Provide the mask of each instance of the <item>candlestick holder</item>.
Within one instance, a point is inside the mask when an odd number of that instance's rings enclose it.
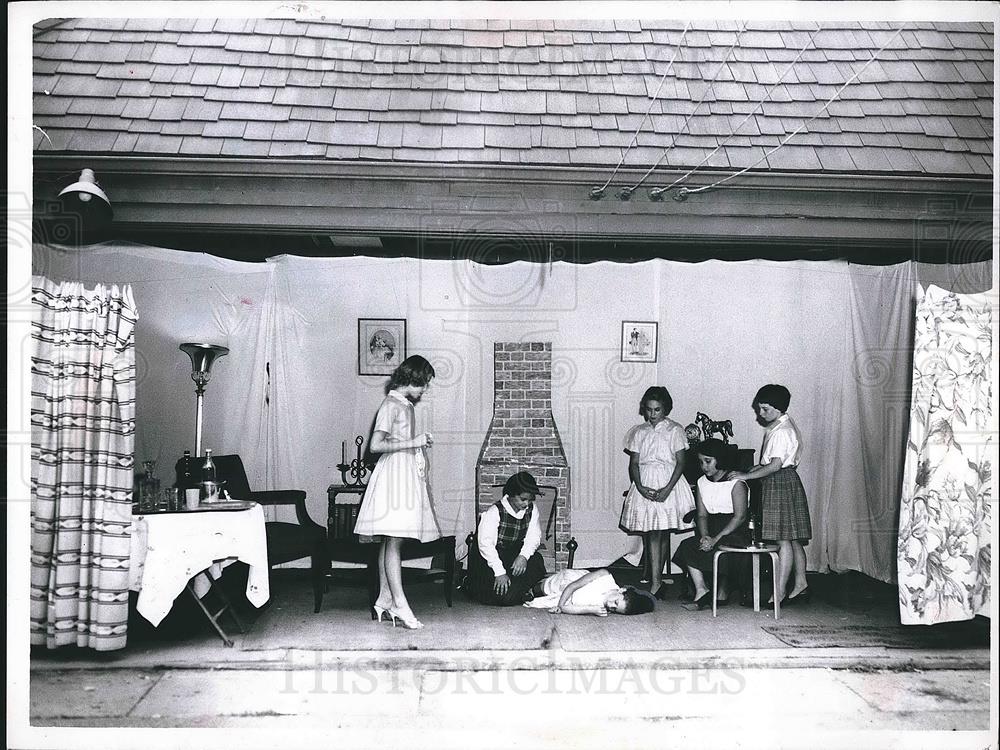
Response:
[[[367,460],[364,456],[363,445],[364,441],[363,436],[359,435],[353,440],[356,447],[356,456],[348,463],[346,459],[346,441],[342,441],[342,462],[336,468],[341,472],[343,485],[359,487],[367,484],[368,476],[375,465],[375,461]]]

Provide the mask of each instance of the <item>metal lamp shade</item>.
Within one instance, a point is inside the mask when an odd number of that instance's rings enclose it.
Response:
[[[74,183],[61,190],[58,197],[64,213],[79,217],[84,229],[92,229],[109,223],[114,216],[109,198],[97,183],[93,170],[89,169],[83,169],[78,180]]]
[[[179,348],[190,356],[192,367],[192,378],[198,385],[203,385],[209,381],[212,365],[216,359],[229,353],[229,348],[221,346],[199,343],[183,343]]]

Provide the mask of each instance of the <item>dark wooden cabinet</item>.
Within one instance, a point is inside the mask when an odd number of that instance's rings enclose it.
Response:
[[[355,539],[354,528],[366,486],[346,485],[331,484],[328,488],[328,504],[327,525],[328,539],[335,540]],[[355,500],[347,502],[336,502],[339,495],[356,496]]]
[[[354,532],[355,525],[366,486],[332,484],[328,487],[327,546],[328,562],[343,562],[367,565],[366,579],[370,604],[374,604],[378,591],[379,579],[377,557],[380,544],[361,541]],[[404,578],[429,578],[444,581],[444,591],[447,605],[452,607],[452,591],[454,586],[456,562],[454,536],[446,536],[422,544],[415,539],[408,539],[401,545],[400,552],[402,561],[429,557],[433,559],[432,567],[427,570],[404,569]],[[341,495],[356,495],[356,501],[339,499]],[[317,612],[322,603],[322,592],[317,598]],[[328,579],[332,573],[329,564],[326,573]]]

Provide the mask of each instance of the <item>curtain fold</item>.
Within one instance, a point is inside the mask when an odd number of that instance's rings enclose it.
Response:
[[[136,306],[129,285],[88,288],[77,282],[56,283],[41,277],[33,277],[33,293],[31,423],[32,440],[31,519],[30,643],[51,648],[72,645],[106,651],[125,647],[128,615],[128,574],[133,480],[136,376],[135,361]]]
[[[901,621],[905,624],[928,624],[966,619],[989,614],[990,599],[992,459],[996,449],[992,421],[993,354],[992,347],[993,324],[991,299],[981,294],[963,295],[930,286],[918,304],[914,348],[912,397],[898,534],[898,566]]]
[[[832,490],[823,496],[824,504],[819,515],[822,522],[813,526],[819,559],[809,569],[857,570],[884,582],[895,581],[895,545],[909,394],[912,343],[914,294],[916,277],[913,263],[887,267],[850,264],[845,353],[848,359],[843,370],[839,413],[834,415],[835,446],[826,467]]]
[[[308,407],[302,405],[296,370],[304,336],[303,329],[309,323],[298,307],[285,270],[284,256],[268,260],[266,282],[260,302],[256,329],[243,341],[250,346],[233,376],[243,383],[247,396],[246,407],[230,416],[229,428],[236,444],[236,451],[243,457],[252,489],[301,488],[303,468],[299,459],[301,453],[298,442]],[[264,509],[270,520],[294,521],[294,509],[290,507],[273,507]]]

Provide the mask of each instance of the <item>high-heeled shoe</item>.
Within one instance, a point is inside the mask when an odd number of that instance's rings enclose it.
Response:
[[[423,623],[421,623],[411,611],[407,616],[407,614],[395,611],[391,609],[386,610],[392,621],[393,627],[395,627],[397,618],[405,629],[420,629],[424,627]]]
[[[371,611],[371,620],[381,623],[383,615],[388,614],[388,609],[384,607],[379,606],[378,604],[373,604]]]
[[[783,598],[781,602],[782,607],[793,605],[807,604],[811,599],[811,593],[809,589],[805,588],[798,593],[797,595]]]
[[[712,592],[708,591],[700,597],[694,600],[693,603],[699,611],[711,608],[712,604]]]

